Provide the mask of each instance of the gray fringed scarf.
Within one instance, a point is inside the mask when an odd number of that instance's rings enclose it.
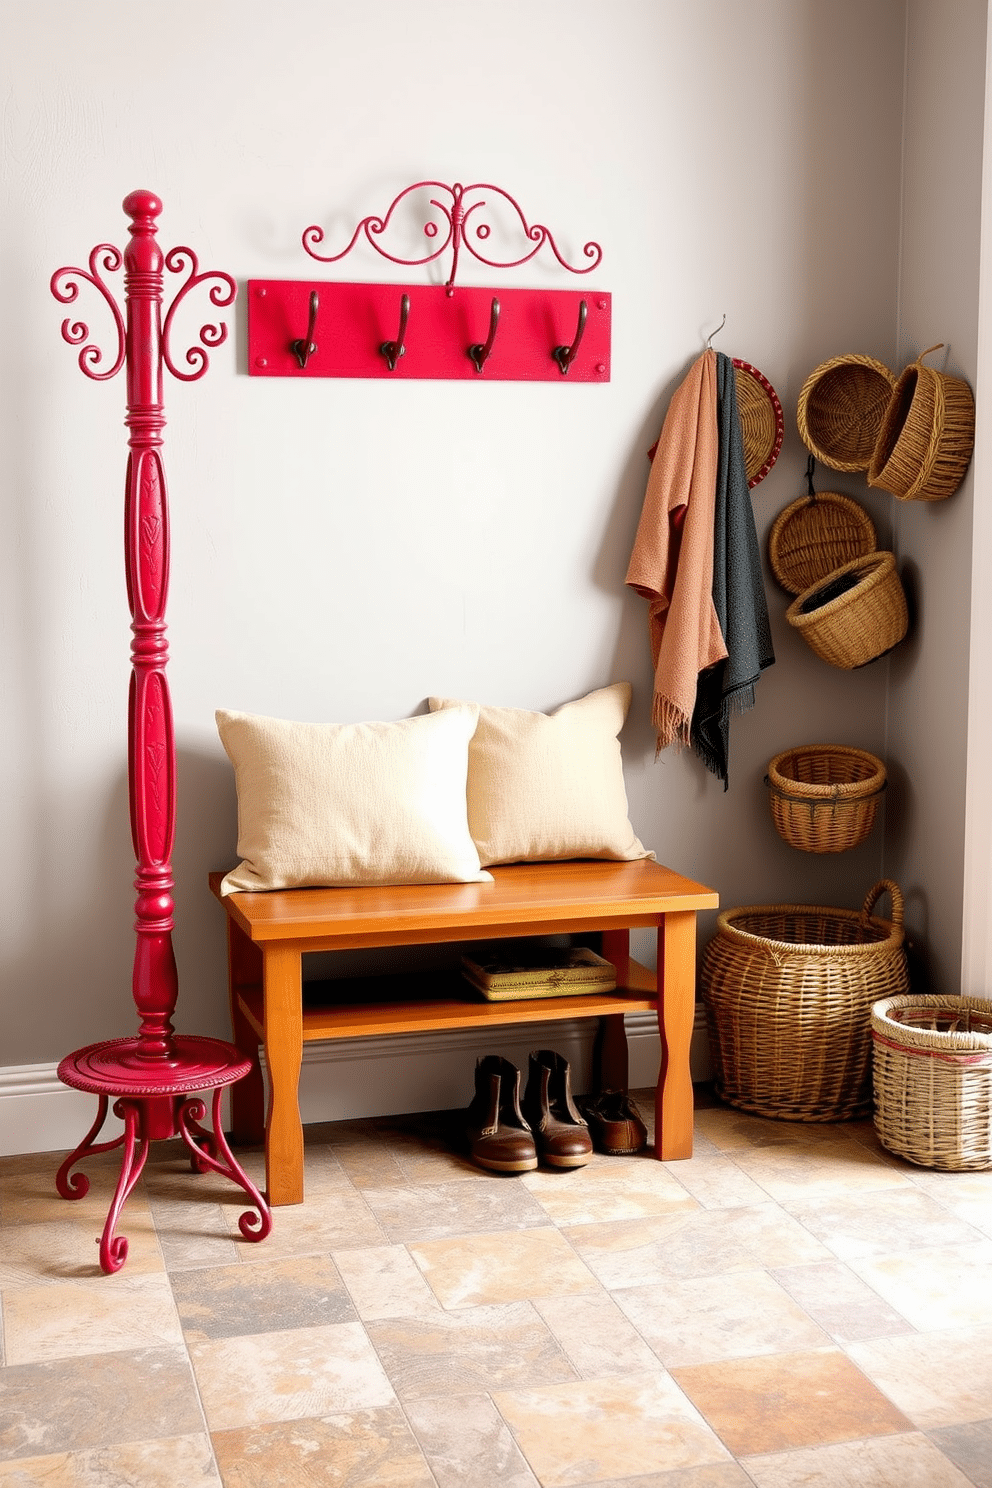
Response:
[[[755,702],[755,687],[762,671],[775,662],[757,537],[745,463],[742,432],[737,407],[735,375],[732,360],[722,353],[717,353],[717,379],[719,448],[714,533],[713,602],[729,656],[700,674],[691,728],[692,744],[704,764],[728,786],[730,714],[749,710]]]

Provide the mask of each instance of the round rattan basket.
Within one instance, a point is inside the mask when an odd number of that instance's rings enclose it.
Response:
[[[877,1002],[871,1011],[876,1131],[885,1148],[920,1166],[954,1171],[992,1168],[992,1001],[952,996],[925,996],[909,994],[891,996]]]
[[[849,354],[831,359],[815,368],[804,384],[798,401],[797,420],[800,435],[807,448],[822,462],[835,469],[848,472],[864,472],[868,468],[896,380],[889,367],[867,355]]]
[[[704,951],[701,972],[702,996],[708,1024],[717,1093],[727,1103],[755,1114],[793,1121],[822,1122],[856,1118],[868,1114],[872,1103],[870,1010],[877,1000],[909,991],[902,925],[903,897],[897,884],[884,879],[869,892],[861,911],[813,906],[770,905],[727,910],[718,917],[717,932]],[[887,891],[892,898],[891,922],[872,915],[877,900]]]
[[[974,444],[975,404],[968,382],[931,369],[921,361],[926,352],[904,370],[895,386],[867,472],[868,485],[883,489],[902,500],[938,501],[947,498],[960,486],[969,465]]]
[[[874,825],[878,801],[887,784],[884,762],[869,752],[849,746],[821,744],[794,747],[771,759],[766,777],[772,820],[780,836],[792,847],[811,853],[839,853],[854,847],[865,839]]]
[[[749,363],[735,358],[733,361],[738,410],[742,432],[745,462],[749,487],[753,488],[767,476],[778,458],[784,438],[784,417],[780,401],[773,386],[764,375]]]
[[[821,581],[799,594],[789,606],[785,616],[814,652],[830,664],[841,669],[855,669],[879,658],[901,641],[908,630],[909,619],[905,596],[891,552],[875,551],[841,566]]]
[[[769,562],[777,582],[789,594],[798,595],[838,568],[875,550],[877,545],[876,531],[869,515],[857,502],[840,493],[821,492],[797,500],[780,512],[769,533],[768,544]]]

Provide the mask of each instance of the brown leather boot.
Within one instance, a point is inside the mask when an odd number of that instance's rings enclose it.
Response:
[[[476,1094],[466,1114],[466,1132],[473,1160],[482,1167],[497,1172],[515,1173],[533,1170],[539,1165],[534,1137],[523,1117],[520,1107],[520,1072],[514,1065],[496,1054],[478,1059],[475,1074]]]
[[[540,1157],[551,1166],[559,1168],[575,1168],[586,1164],[593,1154],[593,1143],[586,1123],[573,1101],[570,1089],[570,1066],[563,1056],[547,1049],[530,1054],[528,1080],[523,1103],[524,1116],[533,1131]]]

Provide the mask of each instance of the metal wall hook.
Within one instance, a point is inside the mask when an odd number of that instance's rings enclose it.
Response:
[[[318,348],[313,339],[319,306],[318,291],[312,291],[309,300],[309,318],[307,331],[305,339],[297,339],[291,342],[291,349],[296,357],[301,369],[305,369],[310,356],[316,353]]]
[[[713,331],[709,335],[706,339],[706,350],[712,349],[712,342],[715,336],[719,334],[725,326],[727,319],[726,313],[724,313],[722,320],[719,326]]]
[[[468,347],[467,354],[473,360],[477,374],[483,372],[485,364],[492,352],[500,314],[500,304],[497,298],[493,297],[491,304],[490,325],[487,339],[484,344],[477,343]]]
[[[410,305],[409,295],[404,293],[401,300],[400,317],[398,332],[395,340],[382,343],[380,347],[380,353],[385,357],[390,372],[395,371],[399,358],[405,354],[404,340],[409,313]]]
[[[558,363],[562,374],[567,376],[571,364],[577,353],[584,332],[588,310],[587,302],[584,298],[580,303],[576,331],[571,345],[560,345],[553,348],[552,355]]]

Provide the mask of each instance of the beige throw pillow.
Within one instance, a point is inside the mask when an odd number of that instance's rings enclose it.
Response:
[[[238,852],[243,861],[223,879],[222,893],[301,887],[487,881],[467,825],[466,799],[468,747],[479,710],[469,704],[439,715],[424,715],[401,721],[332,725],[293,722],[220,709],[215,716],[221,740],[234,766],[238,800]]]
[[[468,821],[483,865],[519,861],[539,861],[578,858],[635,859],[654,856],[638,840],[629,821],[618,736],[630,704],[631,686],[618,682],[561,707],[549,715],[515,708],[480,707],[478,726],[469,748]],[[431,713],[465,706],[451,699],[429,698]]]

